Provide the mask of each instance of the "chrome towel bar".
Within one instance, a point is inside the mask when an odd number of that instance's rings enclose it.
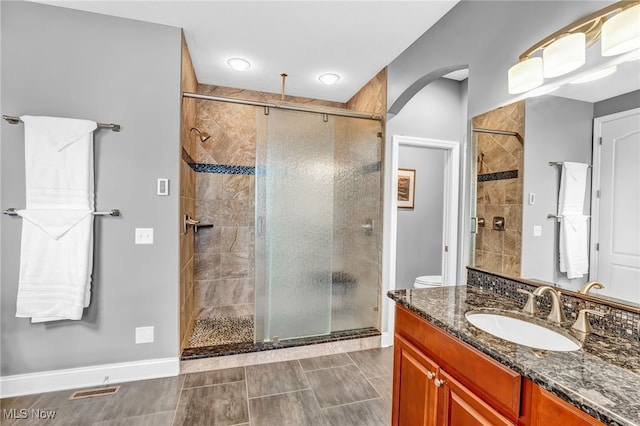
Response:
[[[122,127],[118,124],[108,123],[96,123],[98,128],[106,128],[110,129],[115,132],[120,132],[121,128]],[[17,124],[21,122],[20,118],[16,116],[2,115],[2,118],[11,124]]]
[[[91,213],[95,216],[120,216],[120,210],[118,209],[113,209],[109,211],[98,211]],[[11,216],[18,216],[17,211],[15,208],[9,208],[7,209],[2,211],[3,214]]]

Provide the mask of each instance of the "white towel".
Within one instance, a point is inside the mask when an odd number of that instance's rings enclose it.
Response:
[[[588,165],[583,163],[569,162],[564,162],[562,167],[558,207],[558,215],[562,216],[565,214],[583,214],[585,194],[586,190],[587,174]]]
[[[569,279],[579,278],[589,272],[588,251],[588,216],[584,215],[573,215],[565,213],[560,219],[559,257],[560,271],[566,273]]]
[[[30,220],[32,216],[26,211],[18,211],[24,220],[22,229],[19,284],[16,317],[32,317],[32,323],[67,319],[72,320],[81,320],[83,309],[90,304],[90,287],[93,251],[92,230],[93,216],[89,210],[79,214],[84,216],[71,226],[57,238],[53,238],[47,231],[46,216],[38,217],[39,223],[35,224]],[[64,212],[49,212],[49,216],[52,220],[53,229],[58,229],[59,216],[66,216]],[[77,219],[77,212],[72,212],[73,221]]]
[[[25,123],[26,209],[18,212],[23,218],[20,270],[16,317],[31,317],[33,322],[51,321],[64,319],[79,320],[89,303],[93,253],[93,213],[95,209],[92,132],[97,128],[97,123],[91,121],[63,118],[22,116],[21,120]]]
[[[92,133],[97,127],[97,123],[92,121],[66,118],[22,116],[21,120],[25,123],[26,199],[26,209],[94,209],[93,147]]]

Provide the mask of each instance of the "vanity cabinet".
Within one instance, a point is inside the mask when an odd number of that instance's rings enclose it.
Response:
[[[443,331],[402,306],[397,304],[395,324],[392,426],[460,426],[488,425],[503,426],[511,425],[528,426],[570,425],[599,426],[600,422],[467,344]]]

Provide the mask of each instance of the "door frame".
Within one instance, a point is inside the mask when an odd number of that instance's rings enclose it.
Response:
[[[390,169],[385,175],[385,186],[390,189],[390,193],[384,200],[384,215],[390,218],[389,223],[388,236],[385,240],[383,251],[389,260],[384,277],[387,284],[387,290],[396,290],[397,228],[397,183],[400,146],[408,146],[439,149],[445,150],[444,185],[443,218],[443,245],[448,247],[448,252],[442,251],[442,263],[443,285],[455,285],[457,281],[458,230],[459,216],[460,146],[460,142],[398,135],[392,135]],[[382,346],[389,346],[393,344],[394,315],[394,306],[392,301],[385,297],[386,303],[383,303],[383,314],[386,318],[387,331],[382,333]]]

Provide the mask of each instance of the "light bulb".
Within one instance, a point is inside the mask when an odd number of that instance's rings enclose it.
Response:
[[[244,71],[250,68],[251,66],[250,62],[244,59],[240,58],[232,58],[227,61],[228,65],[233,69],[237,71]]]
[[[318,77],[320,81],[326,85],[332,85],[336,83],[340,80],[340,76],[334,73],[327,73],[323,74]]]

